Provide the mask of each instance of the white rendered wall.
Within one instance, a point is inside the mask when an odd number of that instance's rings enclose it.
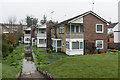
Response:
[[[118,3],[118,23],[119,21],[118,25],[114,28],[114,43],[120,43],[120,0]]]
[[[83,55],[84,51],[84,40],[82,39],[66,39],[66,41],[68,41],[70,45],[70,49],[68,51],[66,48],[66,54],[69,55],[81,55],[79,54]],[[81,42],[83,42],[83,49],[76,50],[72,50],[72,42],[78,42],[76,41]]]

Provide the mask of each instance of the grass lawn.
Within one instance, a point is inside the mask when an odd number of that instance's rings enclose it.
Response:
[[[1,80],[2,76],[2,63],[0,63],[0,80]]]
[[[78,56],[80,55],[75,56],[71,56],[64,58],[62,58],[54,62],[44,66],[45,67],[40,67],[43,69],[41,70],[47,71],[57,78],[117,78],[118,76],[118,53],[108,53],[104,54],[100,54],[88,55]]]
[[[47,65],[56,61],[62,58],[68,57],[66,56],[68,55],[61,53],[48,53],[44,51],[44,48],[40,48],[32,47],[33,54],[34,60],[36,67],[42,68]],[[39,51],[40,51],[40,52],[39,53]]]
[[[2,68],[3,66],[2,71],[2,78],[15,78],[16,77],[16,73],[17,75],[19,71],[18,68],[16,68],[12,66],[10,66],[6,64],[2,64]]]
[[[3,58],[2,59],[2,78],[15,78],[17,74],[22,68],[22,61],[24,57],[24,46],[18,46],[18,47],[14,49],[12,53],[10,53],[7,57]]]

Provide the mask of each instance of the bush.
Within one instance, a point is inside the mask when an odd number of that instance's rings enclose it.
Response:
[[[9,46],[9,52],[11,53],[13,50],[14,49],[13,46]]]
[[[4,57],[8,55],[9,53],[9,44],[8,44],[4,42],[2,44],[2,56]]]

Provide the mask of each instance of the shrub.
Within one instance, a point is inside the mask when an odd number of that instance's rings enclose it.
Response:
[[[4,57],[8,55],[9,53],[9,44],[8,44],[5,42],[3,42],[2,45],[2,56]]]
[[[13,46],[9,46],[9,52],[11,53],[13,50],[14,49]]]

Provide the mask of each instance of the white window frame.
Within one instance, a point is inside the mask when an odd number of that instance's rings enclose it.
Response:
[[[103,49],[103,44],[104,46],[103,40],[96,40],[96,49]],[[97,43],[98,41],[102,41],[102,48],[97,48]]]
[[[83,49],[83,41],[82,44],[82,48],[80,48],[81,47],[80,44],[82,42],[79,42],[79,49],[81,49],[79,50]]]
[[[66,49],[69,50],[70,49],[70,42],[68,41],[66,41]],[[68,46],[69,48],[67,48],[67,44]]]
[[[60,27],[59,28],[59,33],[64,33],[64,27],[62,26]]]
[[[102,24],[96,24],[96,33],[103,33],[104,31],[104,25]],[[97,31],[97,25],[102,25],[102,31]]]
[[[82,41],[83,46],[82,44],[82,49],[80,49],[80,44],[81,40],[79,43],[79,49],[73,49],[71,45],[72,50],[83,50],[83,48],[84,46],[83,47],[84,43]],[[75,42],[77,41],[73,41],[71,42]]]

